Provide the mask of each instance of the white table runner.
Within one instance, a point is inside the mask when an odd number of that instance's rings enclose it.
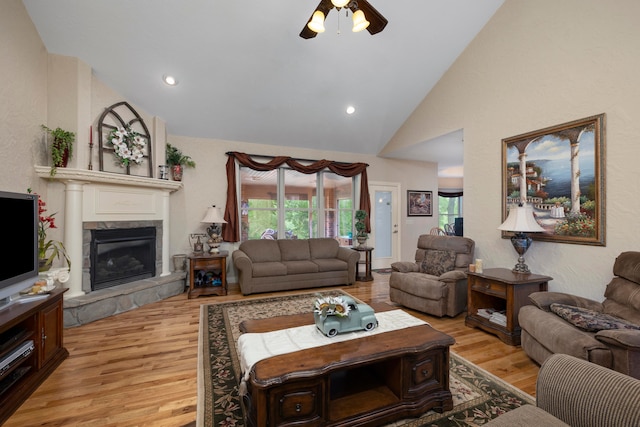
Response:
[[[274,356],[316,347],[333,344],[339,342],[415,326],[423,325],[428,323],[409,314],[401,309],[375,313],[379,326],[370,331],[361,331],[339,334],[332,338],[325,336],[314,324],[263,333],[243,333],[238,340],[238,350],[243,377],[243,383],[248,379],[252,366],[261,360]]]

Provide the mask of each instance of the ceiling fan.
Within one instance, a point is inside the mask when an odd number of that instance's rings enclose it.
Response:
[[[300,33],[300,37],[307,39],[313,38],[320,32],[324,32],[324,20],[330,11],[335,7],[338,11],[343,8],[347,8],[352,11],[354,23],[353,31],[356,32],[365,29],[372,35],[376,34],[382,31],[388,22],[386,18],[381,14],[366,0],[321,0],[311,17]]]

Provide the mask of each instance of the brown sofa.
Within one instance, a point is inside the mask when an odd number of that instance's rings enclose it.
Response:
[[[355,281],[356,267],[360,255],[356,250],[340,246],[336,239],[326,238],[310,238],[312,239],[249,240],[240,244],[239,248],[232,253],[232,260],[238,272],[239,284],[243,295],[258,293],[339,285],[350,285]]]
[[[533,426],[550,427],[554,426],[591,427],[640,427],[640,410],[638,410],[638,396],[640,396],[640,381],[612,370],[578,358],[564,354],[557,354],[548,358],[541,366],[536,384],[536,406],[525,405],[503,414],[486,424],[487,427],[528,427]]]
[[[466,271],[474,258],[475,243],[472,239],[456,236],[428,235],[421,235],[418,239],[414,262],[396,262],[392,264],[392,273],[389,280],[389,292],[391,301],[398,303],[406,307],[436,316],[441,317],[445,315],[453,317],[466,310],[467,302],[467,278]]]
[[[540,364],[554,353],[563,353],[575,356],[640,379],[640,252],[623,252],[616,258],[613,268],[614,277],[606,287],[604,302],[599,302],[570,294],[554,292],[542,292],[532,293],[529,297],[533,304],[522,307],[519,312],[519,323],[522,329],[521,344],[524,351],[533,359]]]

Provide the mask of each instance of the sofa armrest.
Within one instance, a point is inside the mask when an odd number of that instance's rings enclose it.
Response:
[[[467,279],[467,275],[463,271],[457,270],[453,270],[443,273],[440,277],[439,275],[439,280],[440,280],[447,283],[456,282],[461,280],[465,280]]]
[[[252,270],[252,261],[246,253],[239,249],[232,252],[232,259],[235,267],[240,271],[245,272],[250,275]]]
[[[391,264],[391,267],[393,271],[402,272],[402,273],[413,272],[419,272],[419,266],[414,262],[401,261],[399,262],[395,262]]]
[[[640,393],[640,380],[593,363],[569,355],[557,353],[549,357],[541,366],[536,385],[536,398],[537,406],[568,424],[574,426],[603,426],[607,425],[626,426],[640,426],[640,411],[638,411],[638,397]]]
[[[602,303],[589,299],[571,294],[556,292],[535,292],[529,295],[529,300],[536,306],[542,310],[546,311],[550,311],[550,305],[553,303],[557,303],[575,306],[590,309],[596,311],[602,312],[603,308]]]

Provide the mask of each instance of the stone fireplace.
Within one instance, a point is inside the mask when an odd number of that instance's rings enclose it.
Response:
[[[49,197],[64,197],[64,244],[71,260],[70,279],[64,284],[69,290],[65,293],[64,308],[64,327],[80,325],[184,292],[186,272],[170,272],[169,235],[170,224],[169,211],[169,194],[181,188],[182,182],[70,168],[59,168],[53,179],[49,174],[50,167],[36,166],[36,172],[40,177],[61,182],[65,187],[49,186]],[[146,272],[138,276],[131,274],[129,278],[119,277],[105,280],[106,286],[93,286],[97,271],[92,265],[92,248],[96,233],[105,235],[109,239],[120,230],[129,230],[117,239],[126,241],[150,229],[154,230],[153,248],[149,248],[149,241],[142,237],[136,246],[141,244],[156,253],[143,255],[153,259],[147,259]],[[136,269],[132,264],[143,263],[141,259],[125,259],[131,250],[112,251],[103,261],[107,265],[119,262],[128,262],[132,271]],[[102,242],[107,251],[114,248],[109,242]]]

